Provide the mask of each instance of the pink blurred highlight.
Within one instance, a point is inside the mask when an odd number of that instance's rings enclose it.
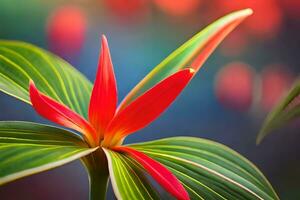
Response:
[[[77,7],[73,6],[63,6],[53,11],[51,15],[49,16],[47,26],[46,28],[47,32],[48,43],[50,50],[57,54],[61,56],[73,56],[78,54],[83,45],[85,38],[87,26],[87,20],[85,15],[81,9]]]
[[[110,14],[113,14],[119,21],[123,22],[130,21],[130,22],[135,21],[145,21],[150,14],[149,0],[103,0],[103,3],[106,8]]]
[[[275,35],[280,30],[283,20],[282,10],[277,1],[275,0],[259,0],[243,1],[221,0],[217,0],[217,6],[220,11],[224,13],[240,9],[247,8],[252,8],[254,12],[253,16],[245,21],[245,22],[242,26],[246,31],[252,35],[260,37],[271,37]]]
[[[154,2],[158,8],[167,14],[173,16],[184,16],[192,14],[198,9],[203,2],[201,1],[203,0],[154,0]]]
[[[278,64],[273,64],[275,65],[270,65],[266,67],[261,76],[262,82],[261,81],[262,86],[261,105],[264,110],[269,111],[281,98],[290,88],[293,82],[294,78],[292,74],[287,70],[286,71],[287,68],[283,66]]]
[[[251,106],[252,101],[253,97],[253,87],[254,83],[255,73],[252,68],[248,65],[244,63],[240,62],[234,62],[227,65],[220,70],[217,75],[215,81],[215,93],[217,98],[221,104],[228,108],[233,109],[239,111],[247,111]]]

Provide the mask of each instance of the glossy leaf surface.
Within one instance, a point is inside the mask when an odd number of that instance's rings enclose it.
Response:
[[[115,147],[112,149],[118,152],[122,152],[131,157],[140,164],[155,181],[168,192],[178,199],[181,200],[189,200],[189,196],[187,192],[180,182],[179,181],[168,169],[158,162],[145,154],[136,150],[132,148],[121,146],[117,147]]]
[[[179,70],[189,67],[193,68],[197,72],[209,56],[226,36],[247,17],[252,14],[252,9],[245,9],[227,15],[214,22],[198,33],[173,52],[167,57],[159,64],[139,83],[135,87],[125,98],[121,104],[119,109],[123,109],[131,102],[135,99],[153,86],[160,81],[174,73]]]
[[[82,157],[96,150],[88,148],[81,138],[73,133],[59,128],[34,123],[24,122],[9,122],[4,121],[0,123],[0,185],[14,180],[19,178],[43,171],[62,165]]]
[[[133,148],[146,154],[167,167],[183,184],[189,193],[191,199],[264,199],[264,200],[279,199],[269,183],[260,171],[251,163],[239,154],[225,146],[214,142],[203,139],[188,137],[173,137],[149,142],[130,145]]]
[[[63,60],[48,52],[28,43],[13,41],[8,41],[0,40],[0,90],[30,104],[28,92],[29,80],[32,79],[41,91],[59,102],[64,104],[73,110],[87,118],[87,112],[92,85],[85,77],[69,64]]]
[[[137,200],[143,200],[160,199],[157,192],[146,178],[141,168],[137,162],[126,156],[120,153],[105,149],[105,151],[108,161],[110,177],[114,192],[118,200],[126,199]]]
[[[298,81],[284,98],[273,109],[268,115],[264,123],[262,128],[259,133],[257,137],[257,143],[260,143],[263,139],[263,138],[274,130],[283,126],[295,119],[299,118],[300,116],[300,81]]]

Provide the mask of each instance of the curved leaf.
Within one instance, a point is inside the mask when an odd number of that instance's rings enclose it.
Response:
[[[126,199],[137,200],[141,200],[160,199],[156,191],[152,186],[143,173],[142,169],[137,162],[130,158],[120,153],[115,152],[107,149],[104,149],[106,156],[107,156],[110,176],[115,195],[119,200]]]
[[[170,194],[173,196],[177,199],[182,200],[188,200],[190,199],[188,193],[179,181],[176,176],[175,176],[165,167],[161,164],[155,160],[149,157],[143,153],[128,147],[120,146],[116,147],[114,147],[113,150],[118,152],[122,152],[129,156],[139,163],[148,174],[163,188]]]
[[[52,54],[33,45],[27,43],[14,41],[8,41],[0,40],[0,90],[25,102],[30,103],[28,94],[29,80],[32,79],[40,90],[48,96],[64,104],[73,110],[85,117],[87,117],[88,106],[92,85],[85,77],[69,64],[63,60]]]
[[[62,165],[87,155],[95,150],[87,147],[87,146],[80,137],[71,132],[58,128],[41,124],[26,122],[13,122],[14,121],[0,122],[0,185],[14,180],[19,178],[43,171]]]
[[[135,86],[125,98],[120,105],[118,109],[121,110],[123,109],[131,102],[146,91],[165,78],[178,71],[178,70],[190,67],[194,69],[197,72],[206,60],[215,49],[227,35],[247,17],[252,14],[252,9],[245,9],[238,11],[234,12],[223,17],[214,22],[198,33],[173,52],[167,57],[159,64],[139,83]]]
[[[268,134],[275,129],[280,127],[295,119],[300,117],[300,81],[298,81],[292,88],[289,93],[285,96],[279,104],[273,108],[273,109],[268,115],[257,137],[257,144],[259,144],[263,139]]]
[[[265,199],[263,200],[279,199],[274,191],[272,187],[260,171],[251,163],[239,154],[225,146],[208,140],[190,137],[174,137],[143,143],[135,144],[130,146],[146,154],[164,165],[173,172],[186,188],[192,200],[193,199]]]

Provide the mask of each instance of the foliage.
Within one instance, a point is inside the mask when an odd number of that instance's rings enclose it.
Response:
[[[300,83],[298,80],[288,93],[273,109],[268,115],[257,137],[257,143],[260,143],[264,138],[266,136],[276,129],[279,128],[296,119],[299,118],[300,114],[300,105],[299,101],[300,89]]]
[[[127,136],[145,127],[159,116],[176,98],[199,70],[207,58],[224,38],[240,23],[251,14],[252,10],[248,9],[232,13],[214,22],[175,51],[150,72],[128,95],[117,108],[116,82],[106,37],[102,36],[102,48],[99,60],[99,66],[94,86],[74,68],[61,59],[44,50],[27,43],[14,41],[0,41],[0,90],[14,97],[32,105],[36,112],[45,118],[69,129],[68,130],[47,125],[27,122],[8,121],[0,122],[0,184],[56,167],[80,158],[89,174],[90,188],[90,199],[104,199],[109,176],[117,199],[158,199],[163,198],[162,193],[158,192],[158,186],[151,185],[155,182],[170,195],[178,199],[279,199],[267,180],[257,168],[242,156],[227,147],[204,139],[183,137],[171,138],[125,146],[121,144]]]

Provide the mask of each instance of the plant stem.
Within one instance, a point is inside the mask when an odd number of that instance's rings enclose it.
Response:
[[[105,200],[106,196],[106,192],[108,183],[108,179],[109,175],[107,161],[106,157],[102,149],[100,147],[98,150],[91,154],[83,158],[82,159],[83,162],[88,172],[89,176],[89,188],[90,186],[89,199],[92,200]]]
[[[89,182],[90,180],[90,200],[105,200],[106,196],[106,192],[108,183],[108,173],[106,174],[100,173],[102,174],[94,173],[90,173]]]

